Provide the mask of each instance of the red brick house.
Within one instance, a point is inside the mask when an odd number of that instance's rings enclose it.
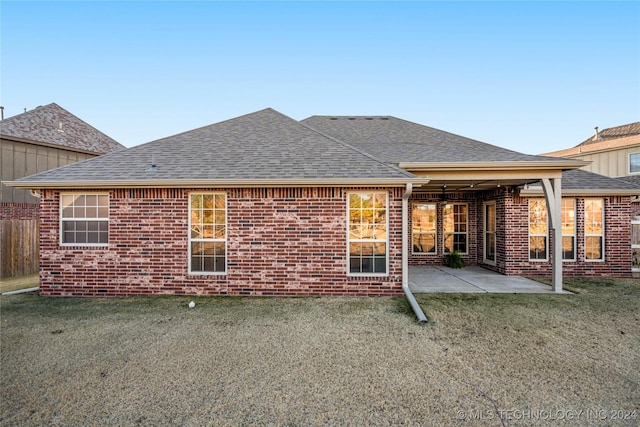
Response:
[[[459,251],[469,265],[478,265],[509,275],[551,274],[557,291],[562,289],[562,275],[585,274],[631,276],[631,255],[629,242],[617,242],[629,229],[630,196],[640,193],[634,186],[583,171],[571,171],[584,165],[582,161],[526,155],[392,117],[345,117],[315,116],[299,122],[271,109],[267,109],[12,182],[12,186],[41,191],[41,294],[69,296],[160,294],[257,295],[401,295],[408,279],[408,265],[441,265],[445,253]]]

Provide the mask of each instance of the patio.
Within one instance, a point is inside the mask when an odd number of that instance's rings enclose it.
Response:
[[[550,286],[520,276],[507,276],[476,266],[469,266],[458,270],[443,266],[409,266],[409,287],[413,293],[435,293],[439,292],[454,293],[554,293]],[[571,293],[566,290],[562,293]]]

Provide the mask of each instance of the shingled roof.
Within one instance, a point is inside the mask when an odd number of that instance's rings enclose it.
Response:
[[[576,169],[563,172],[562,179],[562,187],[563,191],[568,190],[600,190],[604,191],[627,190],[638,193],[640,190],[639,186],[628,181],[609,177],[591,172],[581,169]]]
[[[498,162],[511,161],[515,162],[546,161],[553,162],[560,159],[540,156],[534,156],[521,153],[394,117],[390,116],[313,116],[301,121],[309,126],[335,138],[342,140],[389,163],[430,162]]]
[[[21,180],[32,183],[67,183],[82,182],[123,184],[127,182],[142,185],[149,182],[179,185],[181,181],[202,184],[221,185],[242,183],[307,181],[330,182],[340,181],[345,183],[369,180],[373,182],[397,183],[415,181],[415,176],[400,168],[384,163],[365,153],[342,142],[322,134],[287,116],[269,108],[260,111],[127,149],[28,177]],[[152,163],[156,165],[156,171],[151,170]]]
[[[67,149],[95,154],[102,154],[109,153],[124,149],[124,146],[80,119],[55,103],[51,103],[0,121],[0,137],[25,141],[36,144],[41,144],[55,146]]]
[[[630,137],[628,136],[640,135],[640,122],[636,122],[627,124],[601,130],[589,138],[578,145],[581,146],[598,143],[609,140]]]

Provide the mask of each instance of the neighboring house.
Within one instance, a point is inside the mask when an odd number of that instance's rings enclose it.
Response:
[[[632,123],[605,129],[601,131],[596,126],[594,135],[572,148],[542,154],[547,156],[577,159],[590,162],[581,169],[614,178],[636,186],[640,189],[640,122]],[[633,231],[628,231],[632,235],[633,259],[633,271],[635,276],[640,275],[640,201],[639,197],[633,197],[631,207],[631,220]]]
[[[29,189],[8,187],[4,183],[37,173],[56,168],[103,154],[126,148],[56,104],[52,103],[0,121],[0,164],[2,165],[0,175],[0,220],[37,220],[39,216],[39,199],[32,194]],[[19,253],[3,254],[2,268],[0,277],[5,277],[13,268],[9,268],[9,259],[22,259],[24,254]],[[4,232],[2,245],[4,249],[13,247],[8,242],[9,236]],[[37,240],[31,244],[25,242],[25,246],[37,248]],[[35,271],[24,271],[17,269],[19,273],[37,272],[37,262]]]
[[[267,109],[12,182],[12,187],[37,189],[41,194],[41,293],[48,295],[226,294],[241,295],[400,295],[407,286],[409,265],[441,265],[444,254],[458,250],[468,265],[477,265],[509,275],[552,275],[554,290],[561,291],[563,274],[630,276],[631,247],[621,239],[629,234],[630,197],[640,193],[636,186],[574,170],[586,164],[577,160],[526,155],[392,117],[351,117],[315,116],[299,122],[271,109]],[[569,184],[566,199],[561,192],[562,182]]]
[[[593,136],[574,147],[543,154],[545,156],[571,158],[591,162],[582,169],[612,178],[636,176],[640,176],[640,121],[599,131],[597,127]]]

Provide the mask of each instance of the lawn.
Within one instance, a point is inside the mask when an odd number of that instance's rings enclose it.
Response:
[[[48,298],[27,294],[0,297],[1,319],[1,425],[399,425],[625,425],[638,426],[640,409],[640,283],[633,280],[566,279],[567,285],[580,293],[573,295],[430,294],[416,296],[431,322],[419,325],[404,298],[223,298],[155,297],[86,299]],[[196,308],[187,308],[193,299]]]
[[[39,275],[37,274],[33,274],[9,278],[4,279],[0,279],[0,294],[5,292],[9,292],[18,290],[31,288],[39,286]]]

